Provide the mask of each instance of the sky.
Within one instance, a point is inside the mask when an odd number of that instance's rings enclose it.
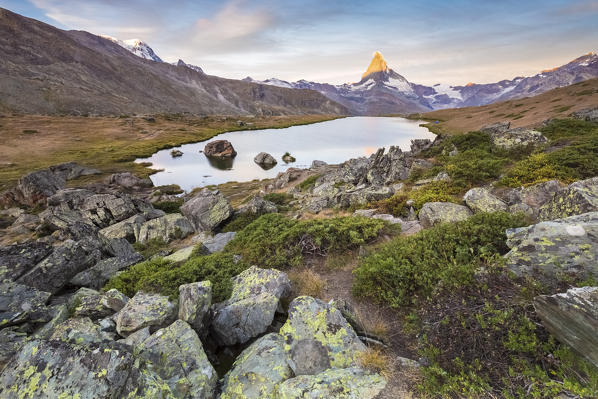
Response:
[[[303,79],[334,84],[359,81],[375,51],[381,51],[390,67],[414,83],[428,84],[443,83],[447,84],[486,83],[536,74],[542,70],[561,65],[588,52],[598,50],[598,0],[371,0],[367,1],[333,0],[226,0],[216,1],[192,0],[0,0],[1,7],[64,29],[82,30],[124,39],[138,38],[148,43],[163,60],[170,62],[180,59],[203,68],[206,73],[229,78],[251,77],[262,80],[273,77],[291,81]]]

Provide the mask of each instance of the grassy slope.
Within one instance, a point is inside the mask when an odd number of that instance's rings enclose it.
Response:
[[[573,85],[552,90],[534,97],[506,101],[483,106],[441,110],[420,114],[427,120],[439,120],[441,123],[428,125],[433,132],[454,133],[460,133],[477,130],[485,125],[503,121],[511,121],[511,127],[535,126],[550,118],[563,118],[575,111],[598,106],[598,79],[591,79]]]
[[[117,171],[132,171],[141,176],[146,176],[152,173],[151,169],[132,162],[139,157],[148,157],[157,150],[208,139],[220,133],[228,131],[246,129],[237,125],[238,119],[253,123],[251,129],[272,128],[280,128],[301,124],[313,123],[336,118],[337,116],[313,115],[265,117],[230,117],[155,116],[155,122],[149,122],[140,117],[88,117],[24,115],[12,116],[8,115],[0,116],[0,189],[7,188],[25,173],[59,163],[71,161],[98,168],[107,174]]]

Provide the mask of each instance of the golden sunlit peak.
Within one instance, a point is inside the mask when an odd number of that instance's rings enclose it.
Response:
[[[373,58],[368,68],[364,74],[362,75],[362,79],[371,74],[376,72],[387,71],[388,71],[388,67],[386,61],[383,56],[379,51],[376,51],[373,56]]]
[[[475,83],[474,82],[470,82],[465,85],[468,87],[470,87],[475,85]]]

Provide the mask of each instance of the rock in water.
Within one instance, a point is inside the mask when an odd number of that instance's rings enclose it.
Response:
[[[543,280],[551,280],[555,277],[567,276],[577,278],[585,278],[591,276],[598,278],[598,227],[598,212],[591,212],[585,214],[549,221],[542,222],[531,226],[507,230],[507,244],[512,250],[504,256],[510,269],[518,275],[530,274]]]
[[[160,376],[163,381],[168,385],[175,398],[213,399],[218,377],[216,372],[208,360],[199,337],[187,323],[181,320],[177,320],[168,327],[158,330],[138,346],[139,355],[148,361],[148,369]]]
[[[431,202],[423,205],[423,206],[419,213],[419,219],[423,227],[428,228],[436,224],[457,222],[465,220],[471,216],[472,214],[471,210],[464,206],[452,203],[436,202]]]
[[[285,339],[285,349],[290,353],[291,359],[290,366],[295,371],[314,371],[313,362],[321,366],[328,365],[333,368],[343,368],[355,365],[358,352],[365,350],[365,345],[361,342],[353,329],[338,309],[318,299],[306,296],[302,296],[293,300],[289,307],[289,317],[279,332]],[[301,353],[300,349],[304,350],[311,349],[311,354]],[[314,341],[318,341],[311,344],[305,341]]]
[[[381,376],[377,374],[370,374],[358,367],[353,367],[342,369],[330,369],[316,375],[303,375],[285,381],[279,387],[279,398],[325,398],[348,399],[371,399],[375,397],[383,390],[386,385],[386,380]]]
[[[213,319],[211,329],[221,345],[233,345],[237,343],[244,343],[265,332],[272,323],[275,314],[279,306],[279,299],[287,296],[290,292],[290,281],[285,273],[272,269],[261,269],[253,266],[232,279],[233,285],[231,297],[226,301],[213,306]]]
[[[549,220],[568,217],[568,216],[577,215],[598,210],[598,177],[572,183],[567,188],[556,193],[551,200],[544,204],[539,211],[539,220]]]
[[[187,201],[180,208],[182,213],[190,220],[196,231],[211,231],[232,216],[233,210],[228,200],[217,190],[212,191],[207,189],[204,189]]]
[[[483,188],[471,188],[464,196],[464,200],[468,207],[474,212],[488,212],[507,211],[507,205],[502,200],[490,193],[489,189]]]
[[[226,140],[217,140],[207,144],[204,148],[204,154],[209,157],[220,158],[234,158],[237,154],[237,153],[230,142]]]
[[[598,368],[598,287],[571,288],[567,292],[549,296],[540,296],[535,298],[534,306],[546,329],[560,341],[566,343],[591,362]]]
[[[259,165],[263,168],[266,169],[270,169],[277,164],[276,160],[273,156],[269,154],[264,152],[260,152],[254,159],[254,162]]]
[[[233,365],[232,369],[224,376],[222,394],[220,399],[235,399],[239,398],[252,399],[271,398],[275,396],[279,384],[294,375],[288,364],[288,357],[284,349],[284,340],[278,333],[270,333],[260,338],[242,352]]]

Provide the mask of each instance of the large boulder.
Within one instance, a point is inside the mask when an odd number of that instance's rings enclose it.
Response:
[[[344,368],[356,365],[358,353],[366,349],[365,345],[361,342],[352,327],[345,319],[337,308],[318,299],[306,296],[300,296],[292,301],[289,307],[289,315],[287,321],[280,330],[280,334],[285,338],[285,349],[290,355],[290,365],[296,375],[309,373],[313,374],[324,370],[330,367],[335,368]]]
[[[532,208],[536,210],[553,198],[555,194],[562,190],[563,186],[555,179],[519,189],[519,194],[521,201]]]
[[[79,210],[84,218],[90,221],[101,229],[113,223],[121,221],[135,215],[138,211],[134,201],[128,195],[100,194],[95,194],[85,198],[76,210]]]
[[[276,165],[277,163],[276,159],[273,156],[269,154],[264,152],[260,152],[254,159],[254,162],[259,165],[263,168],[266,169],[270,169]]]
[[[122,336],[127,336],[136,331],[145,327],[149,327],[155,329],[166,326],[176,318],[176,307],[169,301],[167,297],[156,294],[151,294],[140,291],[132,298],[127,303],[118,313],[116,317],[116,330]]]
[[[259,196],[254,196],[250,201],[245,204],[240,208],[239,207],[238,213],[266,214],[267,213],[276,213],[278,210],[276,204],[270,201],[265,200]]]
[[[203,335],[206,325],[206,319],[209,313],[212,299],[212,283],[209,281],[203,281],[179,286],[179,308],[178,315],[179,319],[188,323],[198,334]]]
[[[61,164],[50,166],[48,169],[60,178],[65,180],[69,180],[84,176],[99,174],[102,173],[97,169],[87,167],[80,165],[74,162],[69,162]]]
[[[539,211],[539,220],[549,220],[568,217],[568,216],[577,215],[598,210],[598,177],[594,177],[586,180],[576,182],[571,184],[566,188],[556,193],[551,200],[544,204]]]
[[[133,188],[150,187],[154,186],[150,179],[142,179],[137,177],[128,171],[123,173],[119,173],[113,174],[109,177],[108,182],[110,184],[114,184],[122,187],[129,188]]]
[[[203,189],[193,197],[184,203],[181,207],[181,211],[190,221],[197,231],[211,231],[232,216],[233,210],[228,200],[217,190],[212,191],[207,189]]]
[[[0,331],[0,372],[2,371],[6,364],[14,355],[25,343],[27,339],[27,334],[19,331],[14,327],[12,328],[5,328]]]
[[[88,317],[93,320],[104,318],[113,314],[119,311],[125,306],[129,299],[129,298],[115,289],[112,289],[102,294],[91,290],[82,295],[79,296],[77,303],[74,303],[73,316],[78,317]]]
[[[471,188],[464,196],[464,201],[471,210],[476,213],[481,212],[488,212],[507,211],[507,204],[497,197],[490,193],[489,189],[479,187],[481,188]]]
[[[496,132],[490,134],[493,144],[499,148],[508,149],[523,146],[534,146],[546,143],[547,141],[546,137],[542,135],[539,131],[523,128],[515,128],[517,129],[512,129],[502,132]]]
[[[201,245],[201,252],[205,254],[209,254],[218,252],[222,251],[229,242],[233,240],[236,235],[236,232],[227,232],[225,233],[219,233],[213,236],[208,236],[202,237],[198,241],[198,245]]]
[[[175,398],[213,399],[218,377],[216,372],[208,360],[199,337],[187,323],[181,320],[177,320],[168,327],[158,330],[138,346],[139,356],[148,362],[148,369],[159,376],[169,386],[170,390]]]
[[[70,280],[70,284],[81,287],[87,287],[95,289],[99,289],[103,287],[109,279],[118,273],[119,271],[124,269],[143,260],[143,256],[136,254],[135,256],[125,257],[111,257],[100,260],[93,266],[77,274]]]
[[[598,108],[587,108],[589,109],[585,109],[572,113],[571,116],[576,119],[584,120],[590,122],[598,122]]]
[[[422,227],[427,228],[437,224],[446,223],[451,223],[465,220],[473,215],[470,209],[464,206],[452,203],[440,202],[431,202],[423,205],[423,206],[419,213],[419,219]]]
[[[54,252],[44,259],[28,272],[16,280],[21,283],[53,294],[58,292],[78,273],[96,264],[101,259],[101,249],[99,243],[90,239],[76,241],[68,240],[54,250]]]
[[[137,241],[141,243],[157,239],[165,242],[169,242],[174,239],[181,239],[193,233],[194,229],[188,219],[177,213],[167,214],[161,217],[150,220],[142,224],[138,234]]]
[[[366,176],[367,182],[373,185],[378,185],[389,184],[399,180],[405,180],[409,175],[409,155],[401,151],[400,147],[396,146],[391,146],[386,154],[384,152],[384,148],[379,149],[371,158],[370,164]]]
[[[571,288],[567,292],[549,296],[540,296],[535,298],[534,306],[546,329],[560,341],[567,344],[598,367],[598,287]]]
[[[100,230],[99,235],[107,239],[125,239],[128,241],[133,243],[137,241],[142,225],[148,220],[143,215],[139,214],[113,224]]]
[[[65,187],[67,183],[65,179],[55,174],[49,170],[45,169],[27,174],[18,180],[16,188],[13,190],[14,198],[17,202],[30,206],[34,206],[41,203],[45,203],[46,199]]]
[[[58,340],[78,345],[84,345],[86,346],[95,343],[100,343],[106,340],[108,340],[102,333],[99,326],[93,323],[92,320],[87,317],[77,317],[73,318],[70,318],[57,326],[50,338],[52,340]]]
[[[7,279],[13,280],[17,279],[27,272],[51,253],[53,248],[49,244],[37,241],[29,241],[27,242],[0,247],[0,281]]]
[[[290,280],[285,273],[272,269],[261,269],[253,266],[232,279],[232,293],[230,299],[222,303],[216,304],[212,307],[213,317],[211,328],[219,343],[227,346],[245,342],[265,332],[272,323],[281,298],[285,298],[290,292]]]
[[[271,398],[275,397],[279,384],[294,375],[288,364],[288,356],[284,349],[284,340],[278,333],[270,333],[260,338],[242,352],[235,361],[232,368],[224,377],[221,399],[234,399],[241,398],[252,399]]]
[[[410,145],[411,155],[415,155],[431,147],[433,143],[431,139],[412,139]]]
[[[512,249],[505,256],[508,267],[518,275],[531,274],[539,278],[551,280],[556,276],[586,277],[591,276],[598,278],[598,227],[598,211],[551,221],[547,221],[526,227],[507,230],[507,245]]]
[[[231,158],[236,157],[237,153],[232,145],[229,141],[225,140],[217,140],[209,143],[204,147],[204,154],[209,157],[222,158]]]
[[[342,369],[330,369],[316,375],[303,375],[284,381],[278,388],[280,398],[324,398],[347,399],[371,399],[377,396],[386,386],[386,380],[378,374],[371,374],[358,367],[353,367]]]
[[[50,320],[50,313],[46,305],[51,295],[49,292],[40,291],[34,288],[12,282],[4,282],[0,284],[0,328],[6,327],[27,322],[46,322]]]

